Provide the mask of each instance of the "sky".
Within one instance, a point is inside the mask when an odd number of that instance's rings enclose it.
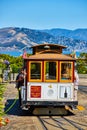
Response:
[[[17,27],[35,29],[48,29],[57,28],[68,29],[73,30],[79,28],[87,28],[87,0],[0,0],[0,28],[9,27]]]

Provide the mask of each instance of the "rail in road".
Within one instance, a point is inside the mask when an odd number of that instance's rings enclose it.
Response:
[[[43,117],[39,116],[36,118],[38,118],[41,123],[41,124],[43,128],[43,130],[53,130],[51,129],[55,130],[59,129],[57,130],[70,130],[68,129],[77,130],[85,130],[87,128],[87,124],[83,123],[85,124],[81,123],[80,124],[78,120],[75,121],[70,119],[68,119],[68,118],[64,116],[61,116],[57,117],[53,116]]]

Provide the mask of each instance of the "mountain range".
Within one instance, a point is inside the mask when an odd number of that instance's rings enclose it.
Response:
[[[74,30],[62,29],[57,28],[51,29],[38,30],[26,28],[12,27],[9,27],[5,28],[1,28],[0,31],[0,49],[18,49],[18,50],[22,49],[26,47],[30,47],[37,44],[41,44],[46,42],[47,43],[53,43],[67,46],[67,49],[66,50],[70,51],[74,50],[82,52],[87,52],[87,29],[78,29]]]

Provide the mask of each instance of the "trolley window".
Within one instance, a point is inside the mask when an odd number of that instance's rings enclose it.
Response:
[[[70,82],[72,81],[72,77],[73,67],[72,62],[60,62],[60,81],[63,82],[65,81],[66,83],[67,81]]]
[[[58,66],[57,61],[45,61],[45,72],[44,70],[45,74],[44,76],[46,77],[44,77],[45,81],[49,81],[52,82],[50,81],[56,82],[58,78]]]
[[[42,62],[37,62],[33,61],[35,62],[30,62],[30,74],[29,78],[30,76],[30,81],[35,81],[33,80],[37,81],[41,81],[42,77],[41,74],[42,76],[42,68],[41,70],[42,66]]]

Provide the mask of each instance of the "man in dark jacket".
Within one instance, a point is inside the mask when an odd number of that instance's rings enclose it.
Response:
[[[24,83],[24,79],[26,75],[25,71],[23,70],[25,69],[21,69],[20,73],[17,75],[16,82],[16,88],[18,89],[19,95],[19,104],[21,107],[21,90],[20,89],[22,85],[23,87]]]

